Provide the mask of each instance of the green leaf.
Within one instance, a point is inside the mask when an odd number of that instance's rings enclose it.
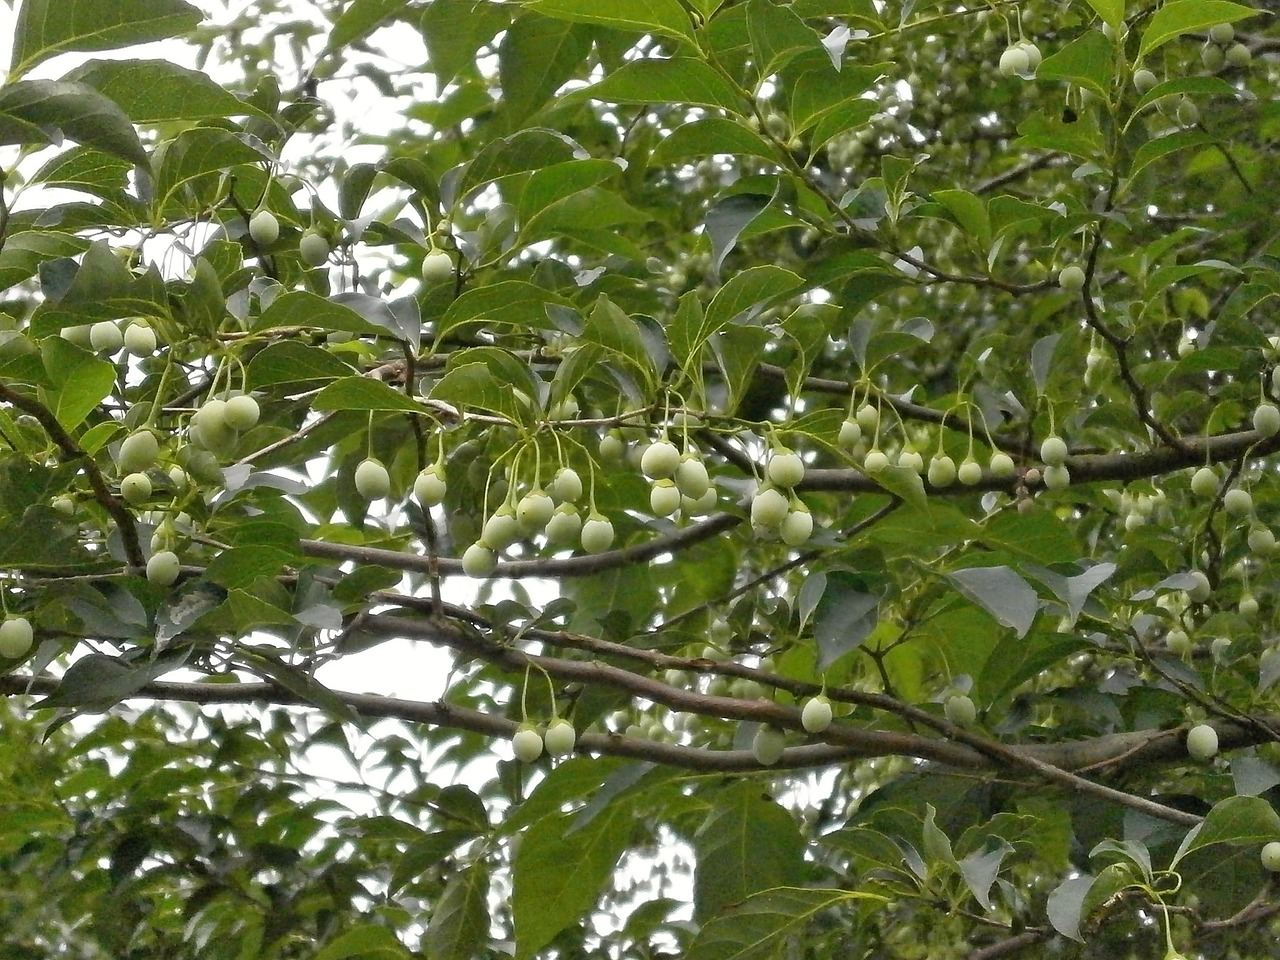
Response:
[[[25,231],[8,236],[0,255],[0,289],[6,289],[22,281],[35,276],[41,263],[52,259],[73,257],[85,251],[89,244],[87,240],[57,232]]]
[[[1039,606],[1036,593],[1020,575],[1007,566],[977,567],[953,571],[948,576],[962,594],[992,615],[1000,624],[1013,628],[1019,637],[1024,637],[1031,627]]]
[[[409,0],[353,0],[336,20],[330,33],[327,48],[332,51],[340,49],[365,38],[385,22],[397,14],[407,6]]]
[[[371,923],[365,923],[352,928],[331,941],[314,955],[314,960],[345,960],[349,958],[375,958],[379,960],[408,960],[410,953],[387,927]]]
[[[678,0],[610,0],[606,3],[595,0],[526,0],[525,7],[547,16],[576,22],[597,24],[612,28],[655,34],[693,43],[692,23]]]
[[[157,152],[155,190],[157,209],[164,209],[174,193],[196,178],[230,169],[238,165],[263,163],[270,158],[264,153],[240,139],[237,135],[222,129],[202,127],[184,131]]]
[[[181,666],[189,651],[166,657],[135,666],[117,658],[95,653],[83,656],[67,667],[55,692],[44,699],[32,704],[32,709],[45,709],[55,707],[72,707],[93,712],[103,712],[151,682]]]
[[[128,184],[128,178],[135,167],[132,163],[87,147],[76,147],[53,158],[32,175],[30,182],[62,187],[120,201]]]
[[[508,128],[520,127],[530,117],[536,114],[574,74],[591,51],[591,39],[588,29],[574,23],[533,14],[526,14],[517,18],[506,32],[498,52],[499,81],[505,94],[502,109]]]
[[[666,59],[644,59],[628,62],[594,85],[567,95],[566,100],[590,99],[615,103],[662,103],[696,105],[723,109],[744,116],[750,111],[744,94],[702,61],[685,57],[673,57]]]
[[[976,850],[960,861],[958,865],[964,879],[971,892],[985,910],[993,910],[993,904],[990,898],[990,891],[998,875],[1003,861],[1015,848],[1006,841],[1000,839],[995,842],[994,850]]]
[[[48,337],[40,343],[41,355],[50,385],[42,391],[44,404],[55,414],[58,422],[70,432],[80,425],[94,408],[108,396],[115,384],[115,367],[60,337]]]
[[[772,302],[792,293],[804,285],[803,279],[794,273],[781,267],[766,264],[751,267],[736,274],[726,282],[716,293],[707,309],[698,340],[702,341],[735,322],[746,322]]]
[[[10,72],[11,80],[40,62],[60,53],[70,51],[99,51],[164,39],[186,33],[202,22],[203,14],[195,6],[180,0],[23,0],[15,26]]]
[[[182,120],[200,120],[249,115],[266,116],[216,83],[205,74],[165,60],[92,60],[67,75],[66,79],[94,89],[117,104],[134,124],[151,124]]]
[[[886,898],[864,892],[833,889],[782,887],[755,894],[704,924],[683,956],[683,960],[765,960],[779,956],[784,945],[793,938],[802,939],[814,919],[822,912],[856,900],[882,901]]]
[[[621,168],[610,160],[590,159],[572,161],[543,168],[530,174],[516,201],[517,217],[523,237],[530,232],[536,219],[545,209],[570,196],[621,174]]]
[[[863,96],[868,90],[886,72],[883,65],[860,67],[846,65],[840,72],[834,69],[823,54],[804,61],[810,65],[794,79],[792,86],[790,119],[795,133],[803,132],[831,117],[845,116],[850,106],[858,107],[852,116],[869,116],[878,110],[876,102]],[[841,130],[824,130],[824,136],[828,138]]]
[[[750,0],[747,9],[747,24],[753,50],[757,75],[763,81],[776,73],[800,53],[821,48],[821,38],[791,10],[768,0]]]
[[[1134,154],[1129,173],[1129,178],[1136,178],[1141,171],[1151,164],[1178,151],[1188,148],[1208,145],[1213,142],[1212,138],[1200,130],[1178,130],[1152,139],[1143,144]]]
[[[466,960],[481,955],[489,940],[490,917],[488,897],[490,884],[487,864],[479,858],[467,868],[456,873],[449,881],[434,908],[423,941],[427,954],[435,960]]]
[[[1046,912],[1051,924],[1059,933],[1068,938],[1083,943],[1084,941],[1079,931],[1083,904],[1097,878],[1090,875],[1071,877],[1059,884],[1047,897]]]
[[[926,804],[926,814],[923,824],[922,835],[923,849],[929,863],[940,863],[948,867],[955,868],[959,866],[955,858],[949,838],[936,823],[937,812],[932,804]]]
[[[584,340],[597,344],[623,361],[650,383],[656,380],[657,372],[654,360],[639,326],[635,320],[605,296],[601,295],[587,317],[585,326],[581,336]]]
[[[1196,851],[1217,844],[1263,844],[1280,838],[1280,817],[1268,801],[1259,796],[1233,796],[1220,801],[1213,806],[1202,823],[1192,828],[1180,846],[1170,866],[1173,870],[1183,858]]]
[[[986,206],[979,198],[967,191],[959,189],[933,191],[932,198],[946,208],[963,230],[975,238],[985,249],[991,245],[991,225]]]
[[[248,366],[248,377],[252,390],[279,384],[314,383],[318,381],[327,381],[355,375],[353,368],[325,349],[305,345],[293,340],[282,340],[269,345],[254,355]]]
[[[363,376],[347,376],[328,385],[317,394],[312,403],[313,410],[398,411],[413,413],[428,413],[427,408],[410,397],[380,380]]]
[[[724,118],[713,117],[684,124],[658,142],[649,158],[649,166],[668,165],[696,158],[703,158],[718,154],[760,157],[770,161],[778,160],[778,150],[758,134],[736,121]]]
[[[96,241],[89,247],[75,271],[71,284],[65,291],[46,290],[47,299],[39,305],[32,319],[30,329],[32,336],[42,337],[58,333],[62,327],[85,324],[95,320],[118,319],[134,316],[169,318],[168,293],[157,269],[153,266],[141,275],[133,275],[106,241]]]
[[[850,571],[834,570],[820,576],[825,576],[825,585],[814,614],[814,635],[818,645],[819,669],[826,670],[849,652],[859,647],[877,624],[879,597],[866,591],[866,577]]]
[[[470,0],[433,0],[421,9],[419,28],[428,51],[429,66],[441,88],[455,80],[462,71],[474,68],[477,50],[510,24],[513,6]],[[525,55],[534,52],[526,49],[519,53],[514,73],[529,78],[522,66],[536,64],[536,59]],[[554,90],[554,86],[543,98],[543,102]]]
[[[694,880],[695,919],[703,923],[730,907],[763,890],[798,882],[803,872],[804,842],[792,816],[764,793],[757,784],[744,781],[714,797],[713,806],[694,838],[696,865]]]
[[[321,708],[334,719],[343,723],[360,724],[360,719],[353,709],[335,693],[298,667],[281,660],[276,654],[265,649],[242,645],[237,648],[238,659],[266,679],[279,685],[305,702]]]
[[[548,306],[572,308],[572,303],[554,293],[522,280],[507,280],[474,288],[465,292],[451,304],[437,325],[436,336],[439,341],[460,326],[468,323],[499,324],[550,330],[559,329],[548,316]]]
[[[267,309],[262,312],[254,326],[256,332],[284,328],[317,328],[328,331],[345,331],[360,334],[375,334],[383,332],[379,326],[371,323],[350,307],[315,294],[303,291],[294,291],[275,298]]]
[[[510,383],[500,381],[485,362],[461,363],[451,369],[430,388],[430,399],[442,401],[460,409],[480,409],[506,417],[513,422],[532,422],[534,412],[528,403],[517,398]]]
[[[1124,18],[1124,0],[1086,0],[1102,20],[1115,30],[1119,31]]]
[[[1163,44],[1186,33],[1204,30],[1218,23],[1231,23],[1257,15],[1260,11],[1226,0],[1173,0],[1162,6],[1154,13],[1143,34],[1138,57],[1146,56]]]
[[[1111,99],[1115,55],[1112,43],[1099,30],[1087,30],[1082,35],[1043,60],[1036,70],[1036,80],[1064,80],[1096,93],[1102,100],[1107,101]]]
[[[708,210],[704,219],[705,228],[712,245],[712,261],[713,275],[717,276],[725,258],[735,246],[741,233],[766,210],[772,202],[773,197],[760,194],[735,194],[716,202]]]
[[[567,833],[574,819],[571,815],[548,816],[533,824],[523,835],[514,859],[511,900],[516,942],[516,960],[529,960],[562,930],[579,919],[595,904],[610,881],[616,863],[628,844],[632,827],[632,815],[629,805],[616,804],[576,832]]]
[[[25,80],[0,87],[0,113],[43,127],[57,128],[66,138],[141,165],[148,165],[149,158],[130,119],[118,105],[89,86],[68,81]]]

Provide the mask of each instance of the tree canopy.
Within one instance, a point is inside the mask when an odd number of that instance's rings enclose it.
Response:
[[[9,958],[631,958],[1272,957],[1280,931],[1280,725],[1277,563],[1280,240],[1275,215],[1280,47],[1269,12],[1225,0],[941,3],[862,0],[272,0],[196,6],[182,0],[19,0],[0,106],[0,810],[0,953]],[[343,680],[345,665],[372,664],[375,687]]]

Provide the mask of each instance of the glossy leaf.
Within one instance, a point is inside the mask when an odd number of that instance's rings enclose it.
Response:
[[[91,0],[22,0],[15,29],[10,71],[11,78],[21,75],[40,62],[60,53],[71,51],[97,51],[163,39],[185,33],[204,19],[199,9],[183,0],[115,0],[106,4]]]

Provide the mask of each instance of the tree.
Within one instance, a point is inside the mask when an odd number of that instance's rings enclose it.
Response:
[[[1272,956],[1280,837],[1275,567],[1280,429],[1274,211],[1276,40],[1263,13],[1227,0],[883,6],[864,0],[359,0],[305,4],[266,0],[205,16],[185,0],[22,0],[0,109],[2,143],[0,395],[0,644],[1,952],[7,957],[747,957]],[[343,668],[404,640],[412,652],[383,658],[388,688],[359,693]],[[389,682],[435,673],[439,695],[400,700]],[[183,38],[190,59],[133,48]],[[425,65],[392,65],[419,41]]]

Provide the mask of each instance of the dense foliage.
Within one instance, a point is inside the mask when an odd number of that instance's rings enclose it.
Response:
[[[7,958],[685,957],[1267,957],[1277,949],[1280,779],[1276,560],[1280,255],[1275,213],[1280,51],[1270,14],[1224,0],[884,4],[870,0],[268,0],[200,10],[183,0],[21,0],[0,105],[0,569],[0,954]],[[371,663],[381,689],[343,681],[345,664]]]

